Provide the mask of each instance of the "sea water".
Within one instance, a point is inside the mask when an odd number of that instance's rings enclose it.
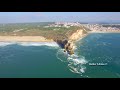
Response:
[[[93,33],[95,34],[90,34],[85,37],[76,43],[75,54],[70,56],[54,42],[49,43],[45,42],[41,42],[37,43],[33,42],[0,42],[0,78],[119,78],[120,76],[120,34],[118,33]]]

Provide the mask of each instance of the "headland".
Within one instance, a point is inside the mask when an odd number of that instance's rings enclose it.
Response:
[[[120,33],[120,29],[116,28],[113,28],[106,26],[103,27],[103,26],[95,24],[96,25],[81,24],[77,22],[75,23],[70,23],[66,22],[60,23],[62,22],[58,22],[56,23],[47,23],[44,25],[39,24],[41,23],[37,23],[27,24],[29,23],[23,24],[8,24],[0,25],[0,42],[56,42],[60,47],[64,49],[65,53],[67,51],[70,55],[74,54],[75,44],[75,42],[81,39],[87,35],[87,34],[92,33]]]

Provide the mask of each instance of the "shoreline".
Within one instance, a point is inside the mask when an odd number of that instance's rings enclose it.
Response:
[[[53,42],[55,41],[51,39],[47,39],[41,36],[0,36],[0,42]]]
[[[41,36],[0,36],[0,42],[56,42],[52,39],[46,39],[45,37]],[[76,36],[78,36],[77,39],[72,40],[71,38],[68,39],[71,40],[74,42],[76,42],[80,40],[86,36],[91,33],[120,33],[120,32],[108,31],[110,32],[106,31],[89,31],[91,32],[87,32],[87,34],[82,34],[80,35],[77,33],[75,31],[75,35],[72,37]],[[79,38],[79,36],[80,36],[80,37]],[[78,35],[77,35],[77,34],[78,34]]]
[[[77,40],[74,42],[78,42],[79,41],[88,35],[90,33],[86,33],[88,34],[85,34]]]
[[[90,33],[120,33],[120,31],[89,31],[91,32],[87,32]]]
[[[76,47],[76,43],[88,35],[92,33],[120,33],[120,32],[114,32],[114,31],[110,31],[108,32],[108,31],[104,31],[104,32],[103,31],[91,31],[86,33],[86,34],[84,34],[79,38],[73,42],[74,43],[74,47]],[[74,48],[75,49],[75,48]]]
[[[0,36],[0,42],[56,42],[52,39],[46,39],[45,37],[41,36]],[[78,37],[80,38],[76,37],[79,38],[74,40],[73,40],[69,38],[70,42],[72,40],[75,44],[78,40],[79,41],[88,35],[88,34],[93,33],[120,33],[120,32],[108,31],[110,32],[106,31],[102,32],[104,31],[89,31],[91,32],[87,32],[86,34],[80,34],[83,36]],[[75,35],[77,36],[77,33]],[[78,36],[79,36],[79,35],[78,34]]]

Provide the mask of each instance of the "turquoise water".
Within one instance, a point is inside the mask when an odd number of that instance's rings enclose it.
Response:
[[[107,78],[119,78],[120,76],[120,34],[110,33],[97,33],[93,34],[90,34],[81,40],[76,43],[76,46],[75,55],[70,56],[66,53],[64,53],[62,49],[55,43],[28,43],[19,43],[12,42],[3,43],[5,42],[0,42],[0,77],[3,78],[3,77],[8,78]],[[104,65],[97,65],[99,64],[103,63],[102,64]],[[91,64],[95,64],[96,65],[91,65]]]
[[[78,43],[79,50],[79,54],[85,57],[88,62],[88,64],[86,64],[86,69],[87,67],[85,75],[87,75],[92,78],[119,78],[120,76],[120,34],[118,33],[115,34],[111,33],[98,33],[96,34],[91,34],[86,37],[79,42]],[[106,65],[92,65],[91,67],[90,63],[102,63]]]

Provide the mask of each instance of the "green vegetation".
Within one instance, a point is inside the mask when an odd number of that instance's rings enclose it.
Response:
[[[54,24],[54,22],[41,22],[39,23],[22,23],[6,24],[0,24],[0,36],[8,36],[6,35],[11,36],[43,36],[49,39],[54,39],[54,40],[58,39],[56,40],[61,39],[67,39],[67,37],[77,30],[80,29],[82,29],[82,27],[74,26],[70,26],[69,28],[65,27],[49,27],[49,24]]]
[[[0,24],[0,32],[3,31],[7,32],[11,32],[15,30],[16,29],[33,29],[31,28],[37,29],[49,24],[52,24],[54,22],[43,22],[39,23],[19,23],[5,24]]]

